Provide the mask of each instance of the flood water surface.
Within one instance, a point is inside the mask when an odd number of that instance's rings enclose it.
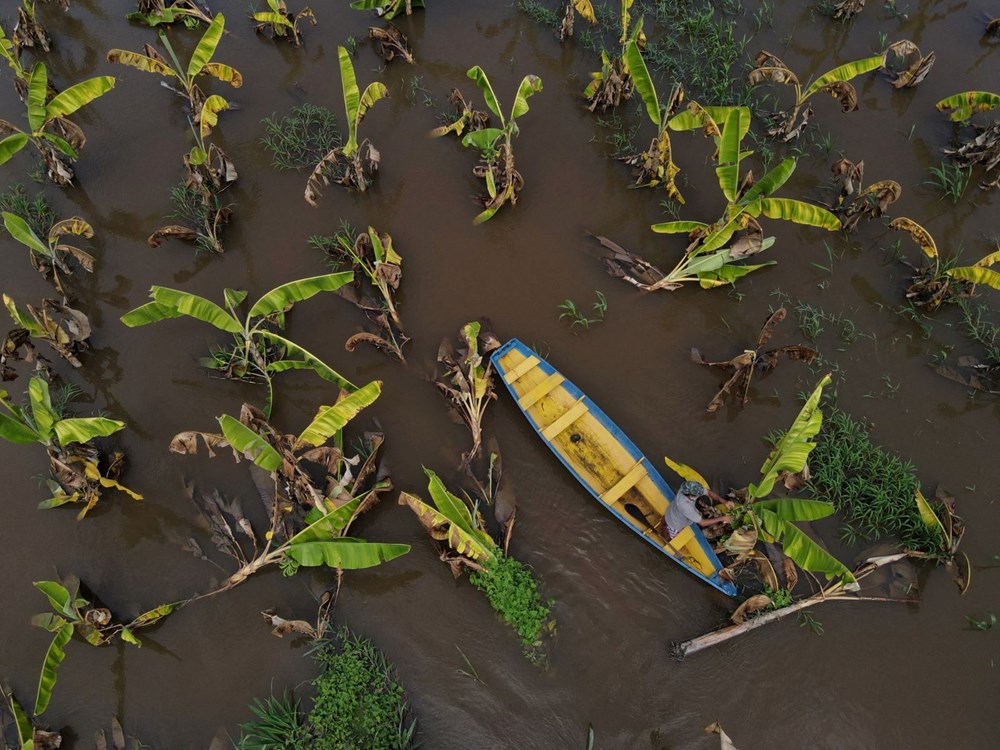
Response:
[[[361,126],[383,157],[378,179],[364,195],[329,186],[315,210],[302,201],[305,174],[275,171],[261,143],[262,119],[306,101],[342,112],[336,46],[366,36],[371,18],[342,4],[320,4],[302,50],[255,36],[245,2],[214,2],[229,18],[216,58],[242,71],[243,88],[208,87],[240,105],[220,118],[218,136],[240,173],[223,257],[203,257],[177,241],[152,250],[144,239],[164,221],[191,140],[182,102],[150,75],[105,62],[107,48],[141,49],[156,33],[125,21],[131,1],[77,0],[66,15],[49,6],[41,10],[56,44],[44,59],[61,85],[100,73],[118,77],[117,88],[77,117],[89,136],[71,189],[43,188],[60,217],[80,214],[94,225],[95,274],[69,283],[94,324],[93,350],[74,379],[94,402],[80,406],[126,421],[127,484],[146,495],[140,503],[112,493],[81,523],[69,509],[39,511],[46,462],[43,450],[2,443],[0,672],[29,703],[50,635],[29,622],[46,604],[31,582],[77,574],[106,607],[125,616],[205,590],[228,574],[180,550],[191,535],[212,547],[184,490],[184,480],[256,504],[251,476],[228,458],[181,457],[166,451],[171,437],[181,430],[213,430],[216,416],[262,400],[262,389],[208,377],[196,361],[223,341],[215,330],[185,318],[129,330],[117,321],[158,283],[221,300],[223,287],[247,289],[252,299],[283,282],[326,272],[309,236],[334,233],[341,221],[390,233],[403,259],[401,315],[412,338],[405,366],[364,345],[348,354],[342,343],[365,323],[360,311],[335,295],[318,295],[289,313],[287,335],[356,383],[383,380],[383,396],[354,423],[358,430],[380,426],[395,487],[425,495],[424,465],[458,487],[457,465],[470,440],[431,383],[438,343],[468,321],[488,316],[501,341],[516,335],[541,353],[606,411],[656,465],[663,454],[695,466],[721,490],[755,481],[768,449],[762,436],[788,425],[821,372],[791,361],[755,383],[750,405],[705,412],[719,378],[689,361],[693,345],[712,359],[729,359],[750,343],[773,307],[797,299],[850,320],[862,335],[846,340],[830,322],[815,343],[832,369],[840,408],[872,422],[875,440],[914,462],[927,495],[942,486],[956,496],[968,529],[963,545],[975,568],[971,590],[962,598],[944,568],[920,569],[920,604],[829,603],[815,609],[822,636],[790,618],[677,663],[669,645],[723,625],[735,603],[651,549],[595,503],[537,438],[504,390],[486,415],[485,434],[498,442],[519,506],[511,553],[534,568],[558,624],[544,669],[525,660],[516,637],[467,579],[453,580],[422,528],[392,493],[353,529],[367,539],[412,544],[409,555],[375,569],[346,573],[334,620],[375,641],[399,671],[425,748],[582,748],[592,724],[597,748],[709,748],[717,745],[701,729],[717,719],[741,748],[990,748],[1000,740],[998,631],[973,631],[965,619],[1000,607],[996,446],[1000,437],[997,402],[939,377],[928,364],[943,351],[964,352],[955,310],[943,310],[928,330],[899,312],[908,271],[886,251],[897,238],[876,220],[848,238],[770,222],[775,265],[727,288],[643,294],[605,274],[592,233],[607,236],[661,266],[673,266],[684,239],[652,234],[648,225],[667,220],[660,191],[630,190],[627,168],[610,158],[612,130],[583,108],[578,95],[598,62],[579,40],[565,45],[509,2],[430,0],[428,10],[396,20],[415,48],[417,65],[384,64],[366,42],[354,58],[360,84],[383,79],[392,97],[373,108]],[[829,97],[816,103],[816,129],[831,146],[808,146],[785,195],[829,202],[829,164],[840,155],[864,161],[868,180],[896,179],[905,190],[890,214],[912,217],[932,230],[943,250],[973,260],[985,255],[996,232],[997,198],[974,187],[955,205],[924,184],[953,130],[933,102],[958,91],[997,89],[1000,49],[980,42],[984,8],[967,2],[910,3],[902,20],[874,2],[851,24],[835,23],[797,2],[778,2],[744,56],[769,48],[804,79],[905,36],[938,55],[936,67],[919,88],[897,92],[878,74],[859,80],[860,110],[844,115]],[[45,722],[73,729],[64,747],[90,748],[89,737],[117,714],[130,732],[155,748],[201,748],[250,719],[250,700],[302,685],[316,674],[304,643],[271,637],[260,611],[309,620],[332,575],[271,571],[221,596],[194,603],[145,633],[143,649],[71,642]],[[475,155],[450,138],[429,139],[453,86],[482,103],[465,70],[481,64],[507,108],[523,75],[534,72],[545,84],[521,122],[515,154],[526,185],[516,205],[477,227]],[[674,142],[686,199],[680,217],[710,221],[722,210],[708,142],[698,134],[676,134]],[[297,433],[336,392],[307,372],[277,376],[275,424]],[[3,236],[2,287],[23,305],[53,294],[15,242]],[[567,297],[588,308],[598,289],[608,297],[606,320],[586,331],[572,330],[556,308]],[[833,518],[813,528],[845,562],[861,560],[866,549],[841,545]],[[642,146],[654,135],[633,101],[620,113]],[[26,182],[32,159],[21,155],[3,167],[3,183]],[[805,342],[792,314],[775,335],[776,344]],[[23,106],[4,84],[0,107],[13,122]],[[748,2],[737,35],[755,33]],[[193,34],[173,28],[171,38],[184,50]],[[902,251],[915,264],[920,251],[905,238]],[[463,652],[481,679],[468,679]],[[759,176],[763,151],[748,160]],[[24,376],[5,388],[19,395]]]

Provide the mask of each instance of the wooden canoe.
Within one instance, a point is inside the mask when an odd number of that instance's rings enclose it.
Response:
[[[674,495],[674,491],[642,453],[596,404],[542,358],[517,339],[512,339],[494,352],[492,359],[495,368],[532,426],[562,463],[595,498],[629,528],[658,550],[710,585],[731,596],[736,594],[735,585],[718,577],[722,565],[698,526],[690,525],[669,542],[655,530]]]

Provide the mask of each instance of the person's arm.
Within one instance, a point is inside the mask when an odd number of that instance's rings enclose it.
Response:
[[[732,517],[728,515],[709,518],[702,518],[696,522],[699,527],[704,528],[722,523],[729,523],[732,521]]]

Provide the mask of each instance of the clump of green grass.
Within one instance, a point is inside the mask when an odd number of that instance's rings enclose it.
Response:
[[[470,581],[487,596],[492,606],[501,616],[504,621],[515,629],[525,647],[531,648],[539,645],[541,635],[550,614],[550,607],[542,601],[536,582],[527,566],[512,557],[498,554],[492,561],[486,564],[484,571],[475,571],[470,574]]]
[[[938,552],[941,542],[938,531],[923,522],[915,501],[915,494],[920,485],[913,464],[894,455],[872,442],[869,427],[828,402],[824,408],[824,422],[809,462],[811,471],[810,488],[818,497],[831,501],[842,514],[849,528],[847,536],[851,539],[859,537],[872,540],[888,535],[895,536],[901,545],[912,550],[929,553]]]
[[[6,192],[0,193],[0,211],[14,214],[26,221],[38,237],[46,237],[50,228],[57,221],[57,216],[48,203],[43,193],[39,193],[32,199],[21,184],[14,184]],[[5,232],[2,222],[0,222],[0,234]]]
[[[242,735],[237,745],[238,750],[409,750],[417,746],[415,739],[416,721],[408,721],[408,707],[404,692],[384,654],[370,641],[342,628],[334,638],[318,641],[311,654],[323,670],[313,683],[316,693],[311,710],[305,715],[299,702],[286,693],[281,698],[271,697],[264,701],[256,700],[250,708],[257,718],[241,726]]]
[[[335,114],[331,110],[307,103],[293,107],[288,115],[278,119],[276,115],[263,119],[265,134],[261,139],[262,144],[271,152],[273,166],[282,170],[296,170],[311,169],[329,152],[342,144],[342,136],[337,126]]]
[[[559,319],[569,318],[571,322],[571,329],[579,325],[587,331],[593,325],[604,322],[608,304],[606,297],[602,292],[596,290],[597,300],[591,306],[593,318],[579,308],[573,300],[568,298],[558,305],[560,312]]]
[[[993,309],[982,303],[968,300],[960,300],[959,304],[962,312],[961,329],[967,338],[982,347],[984,362],[990,366],[1000,367],[1000,318]]]
[[[519,0],[517,4],[518,8],[534,20],[541,25],[551,27],[554,29],[560,24],[560,16],[555,10],[544,5],[536,0]]]
[[[941,192],[943,197],[949,198],[953,203],[957,203],[963,195],[970,181],[972,172],[971,168],[965,168],[949,162],[944,162],[938,167],[929,168],[929,178],[926,182]]]
[[[717,2],[693,2],[689,0],[646,0],[637,4],[633,13],[644,13],[655,20],[657,26],[668,33],[652,35],[645,54],[647,61],[669,80],[683,83],[690,97],[708,103],[723,105],[747,104],[748,94],[742,63],[748,40],[735,36],[735,19],[744,13],[742,4],[733,0]]]

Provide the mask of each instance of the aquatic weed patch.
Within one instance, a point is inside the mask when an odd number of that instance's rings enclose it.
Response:
[[[282,170],[300,170],[314,167],[326,154],[342,144],[342,136],[337,126],[335,114],[327,108],[307,103],[292,107],[288,115],[280,118],[275,115],[264,119],[265,134],[260,141],[271,154],[273,167]]]
[[[240,726],[243,733],[236,747],[241,750],[406,750],[417,746],[414,739],[417,721],[408,721],[408,706],[403,688],[386,656],[370,641],[342,628],[334,638],[318,641],[312,655],[323,671],[311,684],[317,689],[312,707],[306,715],[299,702],[286,692],[279,698],[272,696],[264,701],[256,700],[250,707],[256,718]]]
[[[938,552],[941,542],[937,529],[927,526],[922,519],[914,498],[920,484],[913,464],[890,453],[872,441],[869,426],[856,419],[833,404],[829,404],[816,447],[810,458],[811,477],[808,484],[817,495],[832,502],[843,515],[849,527],[848,538],[858,536],[870,540],[893,534],[908,549],[929,553]]]
[[[538,590],[538,585],[527,566],[512,557],[497,554],[494,558],[485,563],[482,571],[475,571],[470,574],[470,581],[487,596],[492,606],[501,616],[504,621],[515,629],[526,648],[537,645],[551,610],[542,600]]]

